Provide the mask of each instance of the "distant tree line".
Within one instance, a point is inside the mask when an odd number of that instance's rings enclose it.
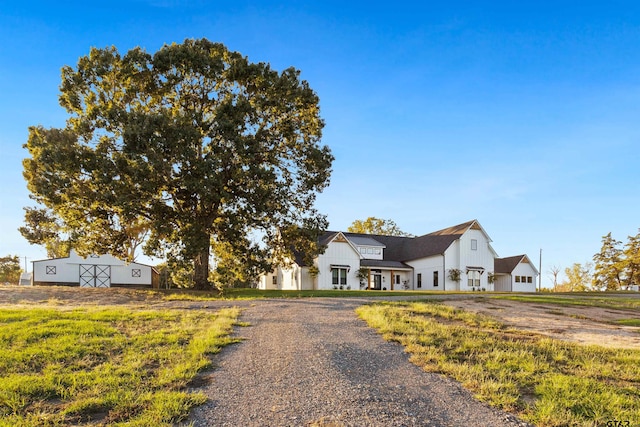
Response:
[[[554,290],[559,292],[584,291],[610,291],[630,289],[634,285],[640,285],[640,228],[635,236],[628,236],[628,241],[624,243],[613,238],[611,233],[603,236],[601,250],[593,256],[593,262],[575,263],[564,270],[566,279],[558,284],[556,279],[560,268],[554,267],[550,270],[554,278]]]

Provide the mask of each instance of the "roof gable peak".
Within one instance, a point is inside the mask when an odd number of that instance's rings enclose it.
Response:
[[[467,230],[472,229],[476,229],[484,231],[476,219],[466,222],[429,233],[426,235],[460,235],[464,234]]]

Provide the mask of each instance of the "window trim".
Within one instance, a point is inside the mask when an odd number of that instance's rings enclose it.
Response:
[[[480,287],[481,285],[481,276],[480,271],[476,270],[471,270],[467,272],[468,284],[469,287]]]
[[[332,282],[332,286],[347,286],[348,269],[345,267],[331,267]]]
[[[471,250],[477,250],[478,244],[478,243],[477,239],[471,239]]]

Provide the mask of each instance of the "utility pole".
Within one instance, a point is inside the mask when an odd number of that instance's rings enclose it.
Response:
[[[541,282],[542,276],[542,248],[540,249],[539,260],[539,274],[538,287],[539,292],[543,291],[542,290]]]

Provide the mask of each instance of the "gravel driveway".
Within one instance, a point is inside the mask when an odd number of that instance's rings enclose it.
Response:
[[[457,383],[439,375],[425,372],[408,361],[408,356],[398,344],[386,342],[355,315],[354,309],[365,301],[356,299],[305,298],[286,300],[260,300],[245,305],[241,320],[251,323],[251,327],[237,328],[237,335],[246,339],[241,343],[225,348],[216,359],[217,367],[209,375],[210,382],[201,389],[211,400],[194,410],[190,421],[196,426],[499,426],[527,426],[513,416],[490,408],[476,400]]]

